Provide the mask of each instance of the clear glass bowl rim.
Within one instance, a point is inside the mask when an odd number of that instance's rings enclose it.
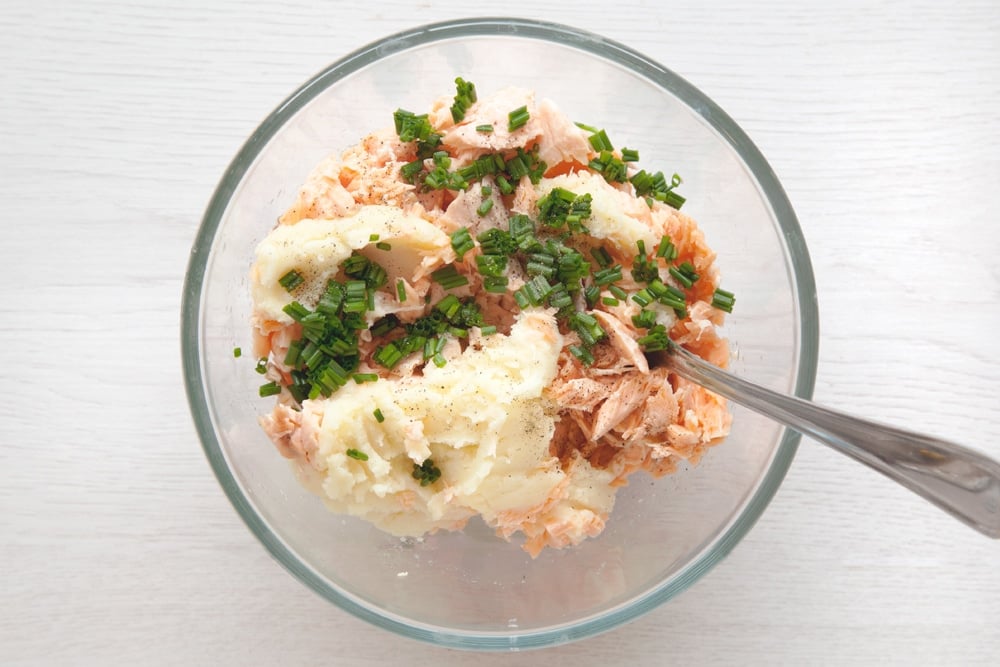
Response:
[[[400,635],[451,648],[479,650],[503,650],[537,648],[565,643],[604,632],[648,612],[685,590],[728,554],[756,522],[781,483],[795,455],[800,435],[786,429],[772,464],[746,508],[713,547],[685,567],[684,572],[627,604],[603,615],[533,632],[504,631],[477,633],[427,626],[363,605],[335,589],[296,556],[257,514],[227,465],[210,416],[199,355],[201,290],[214,237],[231,197],[249,168],[269,141],[290,117],[333,83],[388,55],[441,40],[474,36],[516,36],[547,41],[584,51],[628,68],[674,94],[709,123],[728,142],[752,172],[777,219],[789,252],[799,314],[799,360],[793,394],[805,399],[812,398],[818,359],[818,308],[813,270],[802,232],[788,198],[765,158],[742,130],[719,106],[677,74],[620,43],[565,25],[520,18],[482,17],[446,21],[420,26],[382,38],[338,60],[319,72],[272,111],[243,145],[226,170],[209,203],[191,250],[182,299],[181,327],[182,361],[188,403],[206,456],[225,493],[247,526],[279,563],[312,590],[354,616]]]

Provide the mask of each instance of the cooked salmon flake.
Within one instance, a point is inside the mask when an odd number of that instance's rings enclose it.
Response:
[[[259,424],[305,485],[335,511],[364,519],[393,535],[414,537],[442,530],[459,530],[478,515],[504,539],[517,539],[533,558],[547,548],[569,547],[601,534],[612,511],[616,490],[640,469],[655,477],[675,472],[681,462],[695,463],[728,434],[732,420],[724,399],[647,361],[646,354],[669,340],[724,368],[730,349],[718,330],[736,298],[720,288],[715,256],[694,220],[677,209],[685,200],[673,191],[682,181],[638,170],[636,151],[615,149],[606,132],[580,128],[548,100],[536,101],[534,92],[513,87],[480,97],[471,83],[458,78],[458,95],[439,98],[424,115],[398,109],[394,125],[317,164],[271,233],[259,245],[250,271],[253,351],[275,405]]]

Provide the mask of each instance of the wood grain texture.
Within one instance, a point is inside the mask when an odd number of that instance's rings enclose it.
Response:
[[[188,414],[179,367],[178,316],[185,263],[203,208],[232,155],[264,115],[311,74],[352,49],[416,23],[500,12],[495,4],[283,2],[38,1],[0,6],[0,207],[5,235],[0,248],[0,349],[6,350],[0,394],[0,662],[7,664],[220,664],[464,665],[473,657],[388,635],[345,614],[309,592],[268,557],[229,507],[203,458]],[[627,13],[595,0],[541,3],[509,0],[503,12],[571,24],[628,44],[678,72],[707,93],[739,122],[771,162],[798,213],[814,262],[821,312],[821,354],[816,399],[855,413],[932,432],[1000,456],[1000,369],[993,336],[1000,328],[1000,236],[996,200],[1000,179],[1000,12],[995,2],[780,3],[640,1]],[[993,665],[1000,650],[1000,544],[986,540],[881,477],[810,443],[804,443],[783,487],[755,529],[721,565],[678,599],[626,627],[579,643],[539,652],[475,657],[480,665],[747,664]]]

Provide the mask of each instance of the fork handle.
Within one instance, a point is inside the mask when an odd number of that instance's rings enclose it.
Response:
[[[761,387],[720,369],[678,346],[672,345],[665,362],[681,376],[733,401],[824,444],[874,469],[928,500],[973,528],[992,538],[1000,538],[1000,463],[965,447],[944,440],[855,417]]]

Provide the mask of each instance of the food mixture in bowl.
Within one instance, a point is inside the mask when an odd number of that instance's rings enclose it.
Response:
[[[720,287],[715,258],[695,222],[678,210],[685,201],[675,190],[681,179],[637,169],[638,151],[614,146],[604,131],[572,122],[549,100],[536,101],[533,92],[510,87],[479,100],[473,84],[457,78],[457,94],[439,99],[425,115],[397,110],[393,127],[365,136],[358,145],[317,165],[276,227],[258,247],[251,275],[257,369],[267,376],[260,395],[277,397],[275,407],[260,422],[283,456],[293,461],[302,481],[335,511],[360,517],[393,534],[412,537],[442,529],[458,530],[477,514],[504,539],[523,533],[525,549],[534,557],[544,548],[574,545],[601,532],[614,504],[615,492],[637,469],[658,476],[673,472],[681,460],[693,462],[728,433],[731,420],[723,400],[661,368],[650,367],[644,352],[664,349],[670,339],[718,365],[726,365],[730,351],[717,330],[735,298]]]

